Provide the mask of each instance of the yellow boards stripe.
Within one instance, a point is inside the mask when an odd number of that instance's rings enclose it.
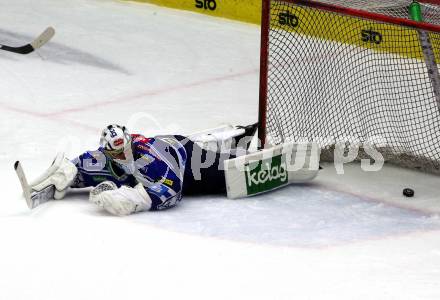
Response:
[[[273,4],[271,10],[271,28],[292,32],[310,37],[337,42],[374,50],[378,52],[398,55],[401,57],[417,59],[424,59],[417,30],[397,25],[384,23],[315,9],[311,8],[291,5],[284,4]],[[440,35],[437,33],[430,33],[431,41],[437,61],[440,56]]]
[[[144,2],[174,8],[192,11],[218,17],[228,18],[231,19],[256,24],[260,24],[261,16],[261,0],[134,0],[138,2]]]

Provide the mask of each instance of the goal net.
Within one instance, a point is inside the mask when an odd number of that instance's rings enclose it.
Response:
[[[400,165],[440,173],[440,83],[437,62],[440,62],[440,7],[433,2],[420,4],[423,23],[410,14],[411,1],[381,0],[328,0],[319,2],[299,0],[263,0],[260,92],[260,118],[259,138],[265,144],[277,144],[288,141],[316,141],[323,148],[321,160],[331,160],[334,148],[340,143],[359,148],[358,159],[365,157],[365,145],[373,145],[383,156],[385,160]]]

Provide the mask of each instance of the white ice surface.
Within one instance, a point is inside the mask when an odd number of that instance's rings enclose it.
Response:
[[[70,194],[65,200],[49,202],[30,212],[20,194],[20,187],[12,168],[13,162],[19,158],[32,178],[47,167],[57,150],[65,150],[71,158],[83,151],[96,148],[101,127],[112,122],[126,123],[133,131],[147,134],[192,132],[224,123],[249,123],[257,119],[259,47],[259,29],[254,26],[136,3],[89,0],[18,0],[12,1],[0,0],[0,43],[19,45],[30,40],[51,24],[57,31],[55,38],[37,53],[26,56],[0,52],[0,146],[0,177],[3,188],[0,206],[0,299],[346,299],[440,299],[440,219],[439,178],[389,167],[378,173],[363,173],[357,165],[347,166],[345,176],[335,176],[333,167],[327,165],[314,183],[286,188],[267,195],[232,202],[224,197],[188,197],[176,208],[165,212],[145,213],[123,218],[110,216],[87,202],[87,193]],[[401,191],[407,185],[417,190],[414,198],[402,198]]]

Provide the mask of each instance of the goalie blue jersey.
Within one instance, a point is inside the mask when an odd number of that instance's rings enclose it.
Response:
[[[104,181],[110,180],[119,186],[126,185],[133,187],[140,182],[144,186],[152,201],[152,206],[150,210],[161,210],[175,206],[182,198],[183,181],[187,159],[187,152],[183,144],[173,136],[164,136],[152,138],[147,138],[141,135],[131,134],[132,142],[132,150],[133,158],[125,161],[120,161],[116,159],[111,159],[106,156],[102,147],[94,151],[88,151],[73,160],[78,170],[78,174],[72,186],[76,188],[95,186]]]

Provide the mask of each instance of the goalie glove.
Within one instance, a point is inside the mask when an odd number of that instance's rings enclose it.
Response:
[[[93,203],[114,215],[122,216],[143,211],[149,210],[152,204],[151,199],[140,182],[135,188],[124,186],[118,188],[113,182],[105,181],[96,186],[90,193],[89,200]]]

